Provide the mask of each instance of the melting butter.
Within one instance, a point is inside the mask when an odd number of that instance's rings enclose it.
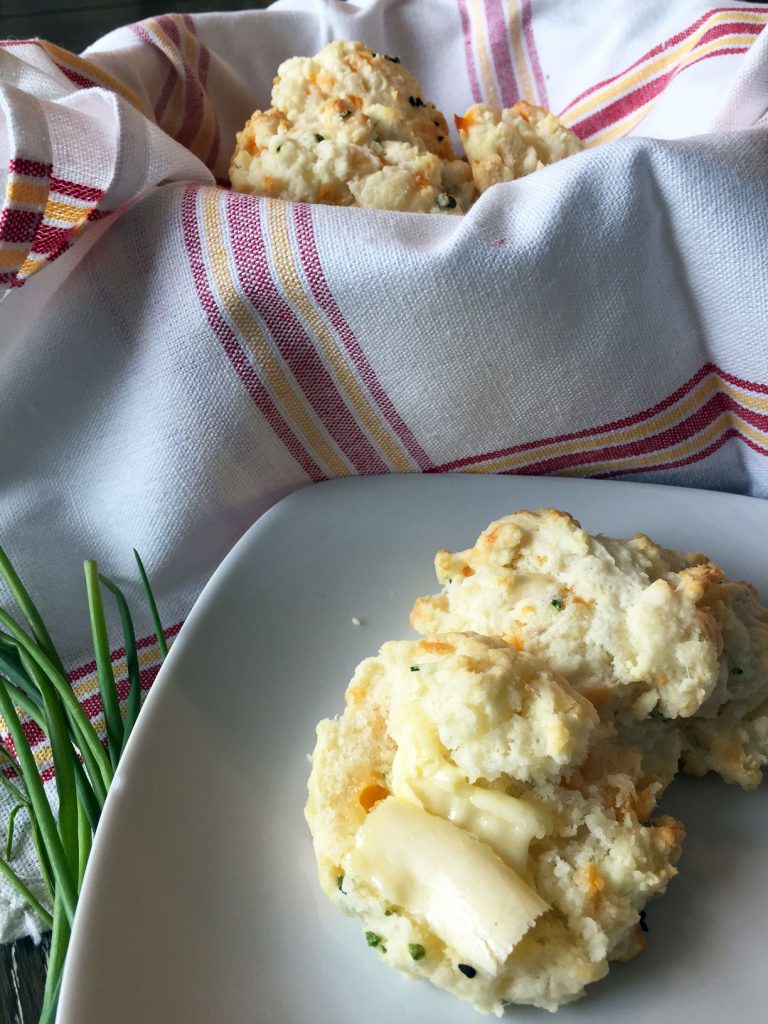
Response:
[[[494,974],[548,905],[535,891],[484,842],[454,824],[396,797],[388,797],[374,808],[358,832],[357,843],[345,866],[350,877],[362,879],[376,889],[387,901],[424,920],[429,928],[462,961]]]

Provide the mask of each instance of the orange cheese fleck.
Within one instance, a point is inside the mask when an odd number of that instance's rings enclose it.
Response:
[[[389,791],[384,787],[375,782],[364,787],[358,795],[358,801],[367,814],[377,804],[389,796]]]
[[[449,654],[454,652],[455,650],[454,646],[447,642],[437,641],[423,640],[419,642],[419,647],[426,652],[437,654]]]
[[[518,651],[522,651],[525,646],[525,641],[519,632],[513,631],[503,637],[504,641]]]
[[[585,869],[585,874],[587,886],[590,898],[593,898],[603,890],[605,886],[605,881],[598,871],[594,863],[590,862]]]

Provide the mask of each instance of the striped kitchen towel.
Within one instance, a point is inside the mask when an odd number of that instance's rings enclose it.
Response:
[[[600,476],[710,487],[768,496],[768,279],[765,252],[768,233],[768,6],[738,2],[561,0],[282,0],[267,11],[159,17],[115,31],[78,57],[39,39],[0,44],[0,438],[0,538],[48,615],[79,698],[94,720],[102,714],[88,644],[80,562],[91,556],[139,603],[130,550],[137,546],[151,570],[169,635],[175,634],[211,570],[254,519],[284,494],[313,482],[354,473],[479,472]],[[400,56],[448,118],[477,100],[507,106],[522,98],[549,106],[586,141],[587,151],[522,180],[490,189],[463,218],[291,204],[228,192],[225,179],[236,132],[255,108],[267,106],[275,66],[290,55],[315,53],[332,38],[352,38]],[[7,889],[0,887],[0,941],[33,927]],[[140,641],[143,685],[149,688],[159,661],[154,639]],[[50,780],[49,748],[29,726],[42,773]],[[114,651],[118,675],[126,686],[123,652]]]

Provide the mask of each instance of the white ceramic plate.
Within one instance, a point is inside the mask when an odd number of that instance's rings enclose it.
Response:
[[[414,598],[435,589],[432,560],[437,547],[467,547],[490,520],[521,507],[557,506],[573,512],[588,530],[623,536],[640,530],[673,547],[704,549],[730,573],[768,589],[768,505],[754,498],[638,484],[556,479],[448,475],[352,479],[313,486],[287,498],[262,517],[224,560],[191,613],[159,676],[110,793],[79,906],[60,1003],[59,1024],[456,1024],[480,1020],[473,1010],[430,986],[401,978],[367,948],[359,924],[333,911],[318,889],[308,832],[302,816],[315,723],[342,710],[343,691],[357,662],[388,639],[411,635],[407,617]],[[768,813],[764,789],[748,794],[710,779],[676,782],[664,807],[682,818],[689,830],[680,876],[650,909],[647,951],[630,965],[617,967],[580,1002],[560,1011],[557,1024],[754,1024],[768,1019],[765,957],[768,874]],[[522,1024],[549,1019],[540,1011],[522,1008],[507,1013]]]

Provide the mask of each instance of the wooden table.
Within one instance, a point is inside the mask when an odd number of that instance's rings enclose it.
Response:
[[[240,10],[267,7],[270,0],[145,0],[25,0],[0,0],[0,39],[40,37],[77,52],[114,28],[158,14],[174,12],[192,13],[215,10]],[[47,937],[38,947],[28,940],[0,947],[0,1023],[5,1024],[36,1024],[41,1006],[48,951]]]
[[[38,947],[31,940],[26,939],[10,945],[0,946],[0,1020],[5,1024],[34,1024],[38,1019],[43,997],[43,992],[49,945],[49,940],[46,936]]]

